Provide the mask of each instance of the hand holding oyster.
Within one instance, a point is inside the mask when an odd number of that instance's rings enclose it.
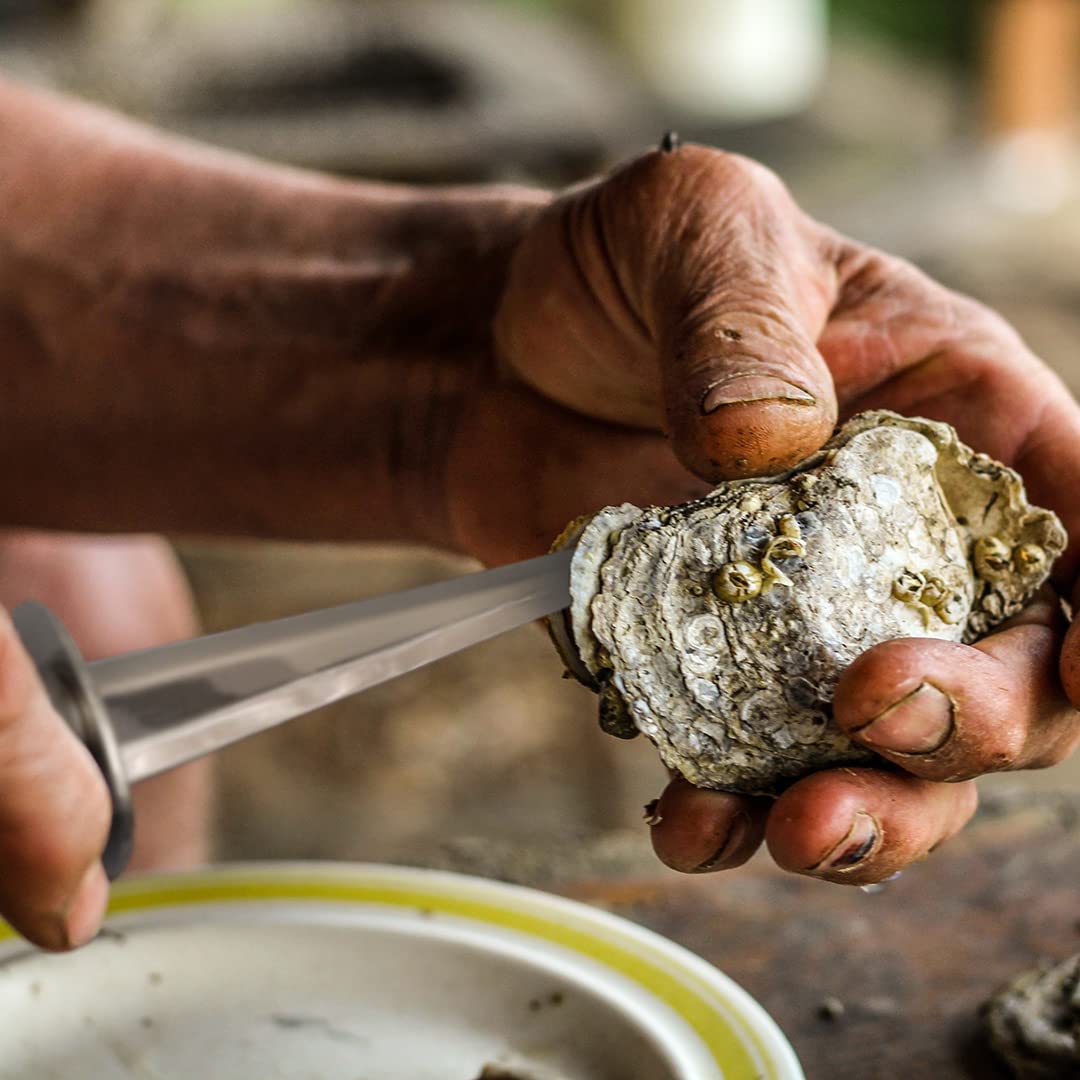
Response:
[[[615,735],[647,734],[666,764],[697,786],[755,794],[773,794],[801,775],[826,767],[875,760],[831,722],[831,700],[841,672],[863,651],[892,638],[921,636],[971,643],[1022,609],[1040,587],[1066,544],[1065,530],[1053,512],[1029,506],[1018,474],[961,443],[947,424],[880,411],[861,414],[845,424],[822,450],[782,476],[725,482],[703,499],[674,508],[614,506],[568,528],[558,543],[574,543],[571,609],[551,627],[571,672],[600,695],[601,724]]]

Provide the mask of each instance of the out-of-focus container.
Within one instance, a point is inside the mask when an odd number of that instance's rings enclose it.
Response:
[[[463,876],[397,867],[323,863],[274,863],[126,880],[114,892],[107,931],[75,955],[64,958],[27,949],[0,925],[0,1011],[0,1077],[4,1080],[110,1080],[119,1075],[165,1078],[305,1077],[434,1080],[482,1076],[590,1080],[806,1080],[792,1049],[777,1025],[749,994],[703,960],[660,936],[603,911],[538,891]]]
[[[825,0],[621,0],[613,6],[617,32],[642,72],[659,96],[673,107],[691,115],[738,122],[767,120],[798,112],[810,102],[823,77],[827,54],[827,16]]]
[[[1074,0],[1000,0],[987,6],[983,45],[984,93],[989,133],[984,174],[984,192],[994,206],[1017,213],[1046,214],[1056,210],[1077,193],[1078,166],[1075,132],[1075,106],[1078,86],[1077,61],[1080,56],[1080,10]]]

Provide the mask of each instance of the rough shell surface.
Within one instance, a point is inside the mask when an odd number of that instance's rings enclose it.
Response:
[[[1051,967],[1026,972],[1014,980],[986,1004],[984,1016],[991,1044],[1020,1080],[1073,1080],[1080,1075],[1080,954]]]
[[[560,543],[574,542],[570,611],[551,628],[572,673],[601,694],[601,721],[606,730],[625,736],[641,731],[656,744],[665,763],[699,786],[771,794],[799,776],[827,765],[872,760],[831,722],[831,699],[841,671],[861,652],[887,639],[918,635],[970,643],[1022,608],[1043,583],[1067,539],[1054,513],[1029,506],[1018,474],[963,445],[947,424],[882,412],[861,414],[842,427],[822,451],[782,476],[724,483],[702,500],[675,507],[611,506],[565,532]]]

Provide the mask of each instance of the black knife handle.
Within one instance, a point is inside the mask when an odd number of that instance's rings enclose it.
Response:
[[[134,817],[130,794],[117,743],[105,708],[94,688],[86,665],[77,647],[59,620],[42,604],[28,601],[14,610],[13,619],[16,630],[36,666],[53,706],[87,748],[103,774],[111,794],[113,814],[102,862],[108,876],[113,881],[124,869],[131,858],[134,836]]]

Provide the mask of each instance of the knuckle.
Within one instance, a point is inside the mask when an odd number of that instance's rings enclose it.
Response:
[[[894,297],[902,298],[911,295],[914,289],[923,294],[931,281],[905,259],[852,242],[837,246],[835,263],[840,284],[838,299],[834,309],[834,315],[841,314],[848,310],[858,308],[872,301],[879,301]]]
[[[1033,391],[1037,385],[1040,390],[1052,393],[1054,381],[1052,373],[1031,351],[1016,328],[1002,315],[974,298],[939,287],[946,303],[943,313],[942,324],[950,342],[961,345],[974,356],[980,356],[990,363],[991,371],[1007,365],[1012,371],[1022,372],[1032,381],[1033,397],[1039,401],[1041,396]]]

